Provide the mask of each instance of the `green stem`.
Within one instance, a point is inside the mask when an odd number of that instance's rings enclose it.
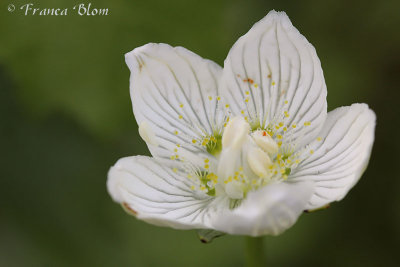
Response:
[[[263,244],[263,237],[246,237],[246,266],[249,267],[258,267],[265,266],[265,262]]]

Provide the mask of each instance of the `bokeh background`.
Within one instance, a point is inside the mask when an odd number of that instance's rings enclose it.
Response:
[[[302,215],[296,225],[279,237],[265,237],[269,266],[398,266],[400,243],[400,179],[398,169],[399,159],[400,33],[400,1],[335,0],[319,1],[252,0],[248,1],[184,0],[111,1],[91,0],[92,7],[109,9],[109,16],[78,16],[71,10],[75,4],[90,2],[59,0],[0,0],[0,266],[243,266],[243,236],[222,237],[206,245],[199,242],[194,231],[180,231],[148,225],[129,216],[108,197],[105,184],[108,169],[119,157],[149,153],[139,136],[132,112],[128,88],[129,71],[124,62],[123,54],[148,42],[161,42],[183,46],[221,65],[232,44],[271,9],[286,11],[294,24],[316,48],[324,70],[328,91],[328,110],[356,102],[366,102],[377,114],[376,139],[369,167],[361,180],[346,198],[325,211]],[[29,2],[40,8],[69,8],[69,16],[24,16],[18,7]],[[18,8],[12,13],[6,10],[11,2]]]

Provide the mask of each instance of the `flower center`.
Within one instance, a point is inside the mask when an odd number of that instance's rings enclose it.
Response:
[[[240,116],[232,117],[229,104],[220,104],[221,97],[216,97],[218,116],[213,117],[212,113],[209,114],[212,122],[212,134],[207,134],[205,129],[197,129],[195,125],[190,126],[194,132],[201,132],[200,136],[195,137],[189,136],[183,136],[187,139],[191,140],[190,144],[199,147],[207,153],[209,157],[203,157],[204,163],[200,165],[197,160],[193,161],[179,154],[181,144],[177,144],[170,159],[185,162],[185,171],[189,179],[193,181],[192,190],[204,192],[211,196],[228,196],[234,203],[233,207],[239,205],[241,200],[245,198],[249,191],[255,190],[272,182],[286,180],[292,171],[301,161],[305,154],[303,152],[309,148],[305,147],[300,149],[295,141],[301,139],[307,128],[312,123],[307,121],[298,125],[291,118],[289,112],[284,110],[289,101],[284,100],[284,106],[276,113],[277,115],[268,121],[261,119],[249,106],[246,111],[241,109]],[[143,127],[143,137],[152,140],[152,135]],[[209,101],[214,101],[213,97],[209,95]],[[248,104],[248,96],[244,102]],[[183,119],[183,115],[179,115],[179,119]],[[245,91],[246,97],[250,93]],[[174,134],[179,134],[177,129]],[[319,136],[317,140],[322,140]],[[310,150],[310,155],[314,152]]]
[[[218,177],[220,178],[216,187],[216,193],[221,194],[225,193],[232,199],[243,199],[249,191],[265,185],[269,183],[275,175],[276,167],[275,165],[279,149],[278,145],[270,135],[264,130],[256,130],[252,132],[250,125],[243,117],[235,117],[226,125],[222,138],[222,151],[219,157],[218,166]]]
[[[218,139],[218,145],[220,152],[214,155],[215,159],[214,164],[206,157],[203,168],[191,167],[194,169],[188,171],[188,178],[192,179],[199,185],[191,187],[194,190],[199,189],[206,192],[210,196],[226,195],[230,198],[233,208],[240,204],[240,201],[245,198],[248,192],[259,188],[268,185],[269,183],[287,179],[292,170],[301,162],[300,158],[302,151],[295,152],[296,144],[293,143],[290,135],[286,136],[269,127],[265,129],[260,128],[254,129],[249,122],[244,118],[240,116],[231,118],[226,124],[222,134]],[[283,126],[278,125],[278,129]]]

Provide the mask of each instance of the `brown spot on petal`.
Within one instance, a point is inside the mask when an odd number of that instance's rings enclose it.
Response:
[[[243,82],[249,82],[251,84],[255,83],[253,82],[255,81],[249,78],[248,79],[244,79]]]
[[[330,203],[327,204],[319,208],[308,210],[304,210],[305,213],[309,213],[317,211],[324,210],[330,207]]]
[[[137,214],[137,211],[136,211],[130,207],[128,203],[124,202],[123,201],[122,205],[125,211],[132,215],[137,216],[138,212]]]

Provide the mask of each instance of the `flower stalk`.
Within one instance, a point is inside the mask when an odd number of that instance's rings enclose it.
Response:
[[[265,266],[266,261],[264,253],[264,237],[262,236],[260,237],[246,237],[246,266],[249,267],[258,267]]]

